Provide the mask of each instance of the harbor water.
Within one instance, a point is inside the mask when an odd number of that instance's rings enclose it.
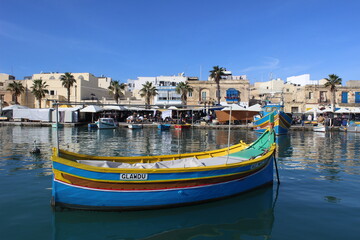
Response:
[[[67,210],[53,211],[50,205],[52,176],[50,159],[52,147],[56,146],[56,128],[47,127],[0,126],[0,227],[1,239],[82,239],[86,240],[103,239],[226,239],[358,239],[360,235],[360,134],[339,132],[319,133],[308,131],[292,131],[287,135],[278,137],[277,159],[281,184],[277,185],[275,175],[273,186],[264,187],[232,198],[199,205],[168,209],[128,212],[104,212]],[[228,143],[228,130],[194,129],[160,131],[156,128],[147,128],[136,130],[121,128],[110,130],[92,130],[85,127],[65,128],[59,130],[60,147],[68,150],[85,154],[115,156],[128,156],[170,154],[211,150],[226,147]],[[256,133],[245,129],[231,131],[230,144],[234,144],[241,140],[249,143],[257,138]],[[35,144],[42,152],[38,155],[30,154]]]

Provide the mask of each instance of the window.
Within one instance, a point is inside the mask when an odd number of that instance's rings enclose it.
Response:
[[[192,97],[192,92],[188,92],[188,97]]]
[[[0,86],[4,86],[4,83],[0,82]]]
[[[55,91],[54,90],[50,90],[50,94],[49,92],[50,95],[55,95]]]
[[[348,103],[348,92],[342,92],[341,97],[341,103]]]
[[[294,113],[298,113],[299,112],[299,108],[297,107],[291,107],[291,112]]]
[[[355,92],[355,103],[360,103],[360,92]]]
[[[204,90],[201,94],[201,99],[204,101],[206,101],[206,95],[207,95],[205,91]]]
[[[327,100],[326,93],[328,92],[324,91],[320,91],[320,102],[327,102]]]
[[[232,102],[239,102],[239,98],[240,92],[237,90],[233,88],[229,88],[226,92],[226,101],[229,102],[229,101]]]
[[[309,92],[308,95],[308,99],[313,99],[313,92]]]

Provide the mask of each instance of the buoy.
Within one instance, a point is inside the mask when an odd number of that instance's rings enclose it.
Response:
[[[36,145],[36,140],[34,140],[34,147],[33,148],[30,152],[30,153],[35,154],[40,154],[40,150]]]

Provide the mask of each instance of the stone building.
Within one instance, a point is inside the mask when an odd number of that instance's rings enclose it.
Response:
[[[249,81],[245,75],[237,76],[232,76],[231,72],[227,71],[227,75],[223,77],[220,81],[220,104],[225,105],[235,103],[247,107],[249,106],[250,94],[250,85]],[[205,81],[201,81],[197,79],[189,79],[188,84],[193,88],[193,92],[188,94],[187,105],[204,105],[211,106],[217,104],[217,85],[215,81],[211,79]]]

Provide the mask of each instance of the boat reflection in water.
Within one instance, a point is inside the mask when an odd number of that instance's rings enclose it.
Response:
[[[59,212],[54,212],[54,239],[114,239],[136,239],[140,238],[153,239],[192,239],[192,237],[214,237],[222,239],[244,236],[270,236],[274,221],[273,200],[273,186],[267,186],[232,198],[200,205],[186,207],[156,210],[128,212],[94,212],[70,210],[66,210]]]

